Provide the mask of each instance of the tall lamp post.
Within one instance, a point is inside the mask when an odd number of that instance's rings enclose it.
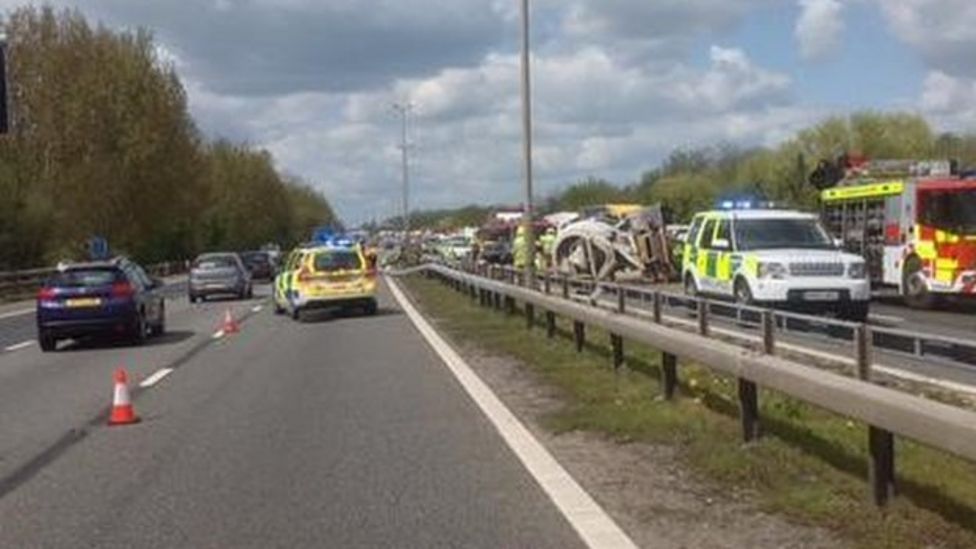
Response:
[[[524,280],[526,285],[532,285],[534,281],[535,267],[535,239],[533,223],[533,177],[532,144],[531,85],[530,60],[530,17],[528,0],[521,0],[521,33],[522,37],[521,70],[522,117],[523,133],[523,151],[524,201],[522,224],[525,242],[527,249]]]
[[[404,236],[404,247],[409,241],[410,222],[409,219],[409,168],[408,153],[409,149],[407,129],[409,115],[413,109],[413,105],[407,101],[403,103],[395,103],[392,108],[400,115],[402,123],[401,130],[401,139],[399,147],[401,151],[402,157],[402,221]]]

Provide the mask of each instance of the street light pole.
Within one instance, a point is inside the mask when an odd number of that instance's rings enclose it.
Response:
[[[530,56],[530,17],[528,0],[521,0],[521,33],[522,37],[521,70],[522,115],[523,133],[523,149],[524,203],[522,223],[527,250],[525,270],[525,285],[530,285],[534,282],[535,266],[535,239],[533,228],[533,182],[532,137],[531,91]]]
[[[394,110],[401,116],[402,123],[401,130],[401,141],[399,147],[402,154],[402,221],[404,236],[404,246],[409,242],[410,223],[409,218],[409,170],[408,151],[409,149],[407,128],[409,115],[413,109],[413,105],[408,102],[403,103],[397,103],[393,105]]]

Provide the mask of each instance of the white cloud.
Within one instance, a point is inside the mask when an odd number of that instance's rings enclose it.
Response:
[[[923,90],[920,101],[920,107],[926,116],[937,123],[940,128],[953,131],[966,130],[971,131],[976,125],[976,79],[954,77],[940,71],[933,71],[928,74],[924,82]]]
[[[801,13],[794,30],[795,36],[799,43],[802,56],[807,59],[820,59],[838,50],[844,27],[843,13],[844,5],[838,0],[799,0]]]
[[[976,49],[976,2],[969,0],[875,0],[886,17],[894,37],[918,49],[931,68],[952,73],[976,76],[976,58],[973,54]]]

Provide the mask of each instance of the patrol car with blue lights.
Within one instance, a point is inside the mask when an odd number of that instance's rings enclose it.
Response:
[[[376,314],[378,308],[376,297],[377,285],[375,263],[368,259],[361,245],[341,236],[317,235],[314,241],[293,250],[275,280],[273,293],[275,313],[286,314],[299,321],[305,311],[332,308],[347,310],[358,310],[367,315]]]
[[[821,225],[818,216],[791,210],[777,209],[771,204],[760,204],[750,201],[728,201],[720,204],[720,208],[695,215],[684,244],[681,273],[686,294],[727,297],[743,304],[774,307],[819,314],[826,313],[847,320],[862,322],[867,318],[871,294],[864,259],[857,255],[843,252]]]

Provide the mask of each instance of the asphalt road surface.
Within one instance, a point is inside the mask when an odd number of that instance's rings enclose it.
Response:
[[[579,538],[384,291],[378,317],[345,317],[326,314],[306,324],[273,315],[262,299],[189,305],[184,297],[168,301],[168,335],[143,347],[77,342],[60,352],[43,354],[35,345],[0,355],[0,547],[238,547],[501,547],[582,547]],[[104,416],[112,392],[111,371],[124,363],[137,383],[165,368],[173,371],[153,386],[135,391],[135,409],[144,421],[135,426],[105,427]],[[214,339],[220,318],[228,307],[245,320],[240,334]]]

